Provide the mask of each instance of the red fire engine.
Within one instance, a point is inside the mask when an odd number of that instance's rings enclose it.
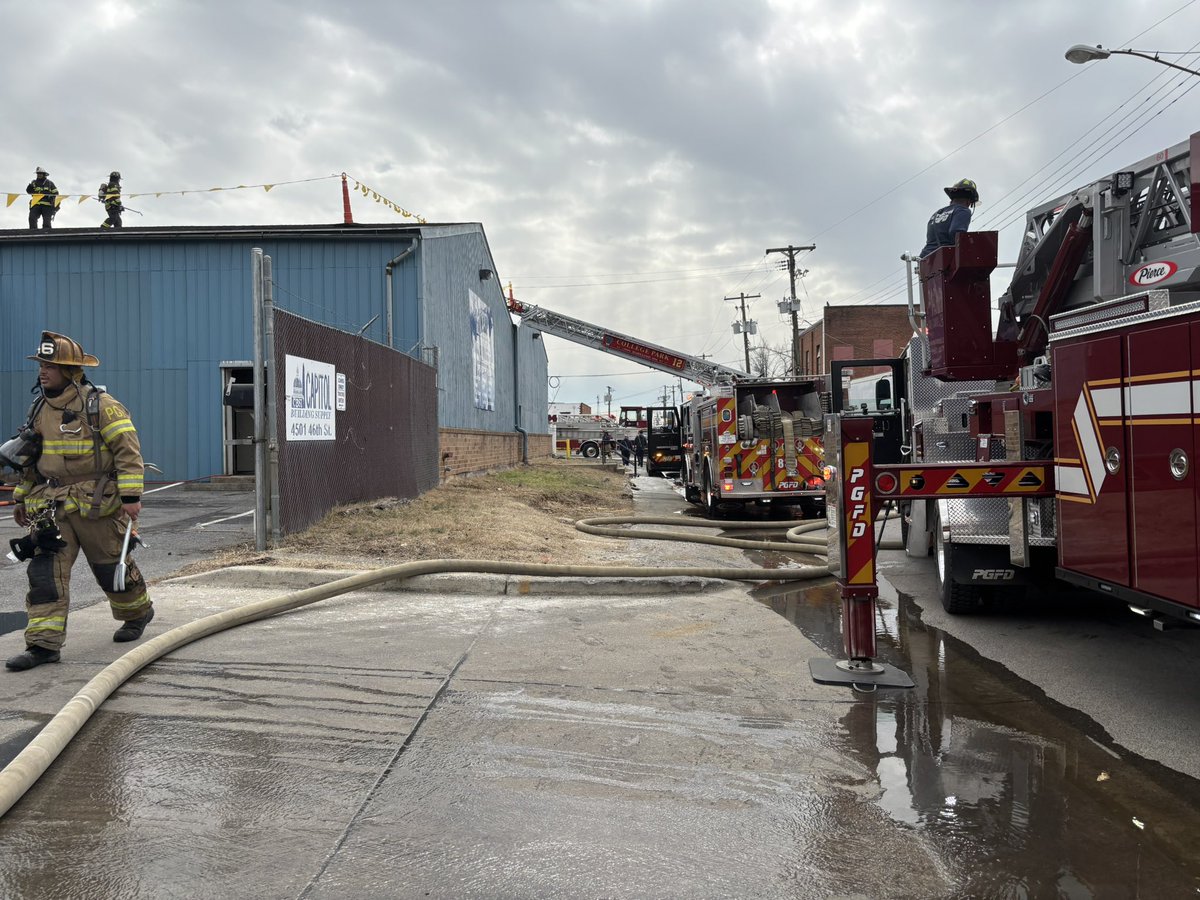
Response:
[[[992,335],[988,278],[996,263],[996,232],[961,234],[955,246],[941,248],[919,262],[922,310],[912,309],[917,330],[905,359],[901,422],[907,439],[898,447],[877,442],[879,417],[837,411],[827,419],[831,565],[843,588],[849,678],[859,682],[890,676],[873,663],[874,511],[886,500],[901,506],[909,555],[935,554],[942,602],[950,613],[969,612],[1001,588],[1056,577],[1118,598],[1162,628],[1172,621],[1200,622],[1197,479],[1194,469],[1200,402],[1200,198],[1189,161],[1200,145],[1199,135],[1031,211],[1012,283],[1000,301],[1000,328]],[[813,665],[817,680],[836,680],[832,672]],[[840,396],[836,363],[832,396]]]
[[[754,505],[797,505],[808,515],[818,514],[824,507],[823,451],[821,445],[822,416],[829,406],[824,377],[782,381],[747,379],[712,386],[704,393],[693,397],[685,409],[683,486],[688,501],[702,503],[710,516],[716,516],[722,507]]]

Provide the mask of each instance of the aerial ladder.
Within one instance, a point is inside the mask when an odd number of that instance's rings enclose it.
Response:
[[[687,355],[550,310],[516,301],[510,285],[507,303],[509,311],[520,318],[522,322],[539,331],[608,353],[622,356],[666,373],[684,378],[705,387],[750,378],[750,373],[699,357]]]

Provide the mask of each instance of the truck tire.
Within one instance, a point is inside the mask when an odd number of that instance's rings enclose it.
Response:
[[[940,601],[945,611],[953,616],[973,612],[981,605],[982,599],[981,589],[977,585],[957,583],[952,580],[954,544],[943,540],[939,517],[934,515],[934,553],[936,564]]]
[[[703,478],[702,500],[707,518],[714,519],[719,518],[719,496],[711,489],[711,480],[706,467]]]
[[[579,454],[588,459],[596,459],[600,454],[600,449],[597,443],[588,441],[581,445]]]
[[[693,472],[691,470],[691,466],[685,461],[681,467],[680,476],[684,491],[685,500],[690,503],[699,504],[701,501],[701,494],[694,482]]]

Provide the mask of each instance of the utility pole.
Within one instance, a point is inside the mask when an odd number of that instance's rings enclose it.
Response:
[[[746,300],[760,298],[761,294],[748,295],[743,292],[737,297],[724,297],[726,301],[740,301],[741,316],[740,327],[735,323],[734,333],[742,333],[744,342],[745,368],[747,373],[751,373],[749,345],[749,334],[757,331],[756,322],[747,321]]]
[[[783,248],[768,248],[765,252],[767,256],[773,253],[786,254],[789,274],[790,288],[792,336],[792,371],[794,377],[798,377],[800,373],[800,365],[798,315],[796,300],[796,269],[795,260],[796,254],[802,251],[812,251],[816,249],[814,245],[795,246],[790,244]]]

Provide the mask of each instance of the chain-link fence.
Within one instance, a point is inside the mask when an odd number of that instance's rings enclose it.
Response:
[[[266,361],[273,374],[277,456],[271,506],[275,532],[292,533],[311,525],[336,505],[385,497],[413,498],[438,484],[438,433],[436,370],[399,351],[275,308],[271,357]]]

